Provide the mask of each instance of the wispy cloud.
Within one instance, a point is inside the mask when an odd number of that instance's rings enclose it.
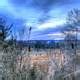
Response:
[[[31,25],[32,29],[32,33],[31,35],[33,36],[31,36],[34,40],[36,35],[37,40],[38,39],[42,39],[40,38],[44,39],[43,37],[45,37],[45,39],[54,39],[58,38],[56,36],[56,34],[54,38],[52,37],[54,36],[53,33],[58,32],[60,28],[61,29],[63,27],[66,21],[66,16],[68,12],[69,11],[74,8],[79,8],[80,6],[80,1],[78,0],[1,0],[0,5],[0,14],[7,16],[7,17],[11,23],[12,22],[17,26],[14,28],[18,29],[23,26],[25,26],[27,30]],[[47,34],[53,34],[51,36]]]
[[[49,37],[54,39],[55,40],[60,40],[64,39],[65,35],[64,34],[60,32],[58,32],[54,33],[48,34]],[[56,38],[56,36],[57,36],[57,37]]]
[[[42,24],[38,27],[39,30],[43,30],[49,28],[54,28],[62,25],[65,24],[66,21],[65,20],[61,20],[57,19],[59,20],[55,19],[57,20],[53,19],[51,19],[47,21]]]

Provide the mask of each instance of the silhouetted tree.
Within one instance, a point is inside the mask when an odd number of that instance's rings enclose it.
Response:
[[[77,50],[77,34],[79,30],[79,27],[80,27],[80,10],[77,9],[74,9],[68,13],[68,17],[67,17],[67,23],[66,23],[67,25],[64,27],[63,32],[65,36],[65,42],[66,43],[65,46],[67,50],[67,52],[70,57],[70,59],[71,61],[68,61],[69,64],[67,64],[68,66],[67,67],[71,68],[68,70],[71,73],[73,72],[74,73],[75,70],[76,70],[76,64],[75,61],[74,61],[76,57],[76,50]],[[75,80],[74,74],[73,75],[71,75],[72,80]],[[71,64],[69,65],[69,64]],[[70,71],[71,71],[71,72]]]
[[[9,37],[11,33],[10,34],[11,30],[11,29],[13,25],[11,24],[12,25],[7,25],[7,21],[2,18],[0,18],[0,40],[4,41],[5,39]]]
[[[68,46],[68,49],[70,45],[72,49],[76,48],[77,46],[77,34],[79,30],[80,24],[80,10],[76,9],[74,9],[68,13],[67,21],[67,25],[65,26],[63,30],[65,35],[65,40],[68,41],[69,45]]]

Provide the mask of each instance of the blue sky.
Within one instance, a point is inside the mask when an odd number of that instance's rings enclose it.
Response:
[[[15,33],[14,34],[20,39],[21,36],[21,40],[22,39],[25,40],[27,39],[28,31],[28,30],[31,25],[32,29],[31,35],[30,39],[35,40],[35,39],[38,40],[59,40],[64,38],[64,36],[60,31],[62,27],[63,27],[66,22],[67,13],[74,8],[76,8],[80,9],[80,0],[0,0],[0,16],[6,17],[6,18],[9,23],[13,23],[14,24],[14,28],[13,29]],[[19,36],[20,34],[20,30],[23,29],[24,27],[25,33],[25,34],[18,37]]]

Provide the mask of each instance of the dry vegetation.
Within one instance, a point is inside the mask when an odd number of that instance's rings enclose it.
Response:
[[[77,41],[77,35],[78,31],[80,31],[76,26],[80,26],[80,10],[74,9],[74,10],[70,12],[68,16],[68,20],[67,25],[62,32],[65,36],[64,40],[63,42],[65,46],[63,48],[60,44],[59,46],[55,48],[51,48],[51,47],[46,50],[45,49],[41,43],[39,43],[35,46],[38,48],[36,52],[35,48],[33,52],[31,49],[31,46],[27,42],[28,46],[25,48],[19,45],[17,45],[17,41],[14,36],[16,35],[12,35],[11,30],[12,25],[8,27],[7,26],[5,22],[1,19],[0,20],[0,26],[2,31],[0,31],[0,80],[80,80],[80,46]],[[12,36],[11,37],[10,41],[9,41],[5,39],[9,37],[8,35]],[[28,37],[30,38],[31,29],[29,29],[29,33]],[[72,34],[75,33],[76,31],[76,34]],[[76,47],[79,46],[78,48]],[[29,42],[31,41],[27,41]],[[40,52],[39,50],[40,48]]]

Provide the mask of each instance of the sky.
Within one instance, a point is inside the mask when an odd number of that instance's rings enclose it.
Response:
[[[62,27],[66,24],[66,18],[69,11],[75,8],[76,8],[80,9],[80,0],[0,0],[0,17],[6,18],[8,23],[14,25],[13,29],[11,29],[15,32],[13,34],[17,36],[18,39],[27,40],[28,36],[28,32],[30,25],[32,28],[30,38],[32,40],[61,40],[65,37],[64,36],[61,32]],[[21,34],[20,30],[21,31],[23,30],[25,31],[24,35],[21,35]]]

